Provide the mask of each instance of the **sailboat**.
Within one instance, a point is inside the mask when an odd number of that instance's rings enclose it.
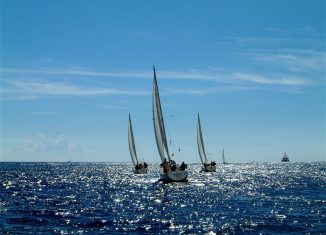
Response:
[[[154,129],[156,140],[157,146],[161,161],[162,171],[160,174],[160,181],[167,182],[172,182],[187,181],[187,177],[188,173],[186,169],[187,167],[184,161],[179,167],[174,160],[172,160],[169,153],[166,135],[163,116],[161,106],[159,92],[157,82],[155,67],[153,66],[154,75],[153,94],[153,117]]]
[[[134,169],[133,170],[135,174],[146,174],[148,171],[148,167],[146,163],[147,162],[141,163],[139,162],[137,156],[135,145],[131,120],[130,114],[129,114],[128,133],[128,137],[129,149],[132,161],[134,165]]]
[[[200,120],[199,114],[198,112],[197,131],[197,141],[199,154],[201,161],[203,165],[202,167],[202,171],[209,172],[217,171],[216,170],[216,163],[214,162],[208,163],[208,161],[206,155],[203,141],[201,125]]]
[[[226,160],[225,159],[224,150],[223,148],[222,155],[222,162],[223,164],[227,164]]]
[[[289,162],[290,161],[286,153],[287,152],[285,152],[281,160],[281,162]]]

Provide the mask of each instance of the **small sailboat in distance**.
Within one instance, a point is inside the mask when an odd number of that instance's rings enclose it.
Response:
[[[199,154],[201,161],[203,165],[202,167],[202,171],[208,172],[212,172],[216,171],[216,164],[213,160],[211,163],[208,163],[208,161],[206,155],[203,141],[202,132],[200,121],[199,113],[198,112],[197,127],[197,141]]]
[[[134,165],[134,173],[137,174],[146,174],[148,171],[148,164],[147,166],[146,162],[142,163],[139,162],[137,156],[135,145],[131,120],[130,114],[129,114],[128,133],[128,137],[129,149],[132,161]]]
[[[227,164],[226,159],[225,161],[224,149],[223,147],[222,156],[222,162],[223,164]]]
[[[167,182],[172,182],[187,181],[188,172],[186,171],[187,165],[183,162],[179,167],[174,160],[172,160],[169,153],[167,141],[165,129],[163,117],[160,100],[159,92],[157,82],[155,67],[153,66],[154,75],[153,92],[153,117],[154,129],[156,140],[157,146],[161,161],[162,172],[160,174],[160,181]]]
[[[281,160],[281,162],[289,162],[290,161],[286,153],[287,152],[285,152]]]

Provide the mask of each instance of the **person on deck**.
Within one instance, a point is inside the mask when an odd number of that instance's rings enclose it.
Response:
[[[188,167],[186,165],[183,161],[182,164],[181,164],[179,169],[183,171]]]
[[[160,165],[162,167],[167,164],[167,161],[165,157],[164,160]]]
[[[170,169],[169,165],[167,163],[163,163],[163,171],[164,173],[168,173],[168,172]]]
[[[176,164],[172,164],[171,166],[171,170],[174,171],[176,171],[177,167],[176,168]]]

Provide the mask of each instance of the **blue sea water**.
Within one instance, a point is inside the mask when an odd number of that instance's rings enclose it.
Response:
[[[145,175],[135,175],[131,173],[132,164],[114,163],[0,163],[0,234],[38,234],[42,233],[61,234],[79,233],[100,234],[114,234],[127,233],[142,234],[183,233],[200,234],[204,233],[215,234],[274,234],[326,234],[326,162],[321,163],[258,163],[218,165],[217,172],[211,173],[200,173],[200,164],[189,164],[189,181],[185,183],[176,183],[164,184],[158,181],[158,164],[151,164],[149,174]]]

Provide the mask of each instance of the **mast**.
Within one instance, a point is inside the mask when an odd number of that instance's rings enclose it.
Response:
[[[160,156],[162,163],[166,157],[168,161],[172,161],[169,154],[166,135],[162,111],[158,87],[157,82],[155,67],[153,66],[154,75],[153,92],[153,118],[154,128],[156,140],[157,145]]]
[[[130,114],[129,112],[129,116],[128,131],[128,137],[129,149],[131,157],[132,160],[134,165],[137,165],[138,163],[138,161],[136,151],[134,139],[133,133],[131,119]]]
[[[207,163],[207,158],[205,152],[203,140],[201,126],[200,122],[199,113],[198,113],[197,130],[197,139],[198,149],[200,157],[202,164]]]

